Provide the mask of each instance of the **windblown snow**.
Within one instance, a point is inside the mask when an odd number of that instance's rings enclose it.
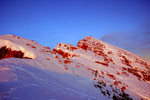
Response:
[[[70,44],[58,43],[56,47],[52,50],[48,47],[43,46],[32,40],[25,39],[17,36],[11,35],[4,35],[0,37],[0,91],[0,100],[22,100],[24,99],[37,100],[97,100],[150,100],[150,63],[145,59],[127,51],[117,47],[111,45],[95,38],[88,36],[78,42],[77,47]]]

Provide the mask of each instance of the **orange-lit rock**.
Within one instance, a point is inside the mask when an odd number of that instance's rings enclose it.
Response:
[[[11,50],[10,48],[6,48],[6,46],[2,47],[0,49],[0,59],[9,58],[13,57],[16,58],[26,58],[28,57],[24,57],[24,53],[20,52],[22,51]],[[31,59],[30,57],[29,59]]]
[[[68,60],[64,60],[65,65],[66,64],[69,64],[73,61]]]
[[[114,75],[107,73],[107,74],[111,79],[115,80],[115,79]]]
[[[102,65],[107,66],[108,66],[108,63],[98,62],[100,61],[96,61],[94,62]]]

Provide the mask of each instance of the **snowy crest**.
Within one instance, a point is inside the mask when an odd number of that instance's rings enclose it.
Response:
[[[76,100],[92,100],[100,100],[98,99],[107,100],[129,100],[150,99],[150,92],[148,92],[150,89],[150,65],[149,61],[145,60],[145,59],[127,51],[117,47],[111,45],[95,38],[88,36],[78,42],[77,47],[70,44],[58,43],[56,47],[52,50],[48,47],[43,46],[31,40],[28,40],[17,36],[11,35],[0,36],[0,51],[1,55],[0,66],[0,72],[6,72],[10,74],[2,74],[6,77],[0,79],[0,82],[7,81],[16,82],[21,82],[27,79],[30,80],[34,80],[34,82],[28,80],[27,84],[32,84],[32,83],[36,84],[36,89],[42,88],[40,95],[51,99],[63,99],[68,98]],[[54,96],[43,94],[45,89],[54,95]],[[26,85],[22,83],[19,83],[26,89]],[[3,90],[2,92],[9,92],[9,87],[7,91]],[[9,96],[6,96],[6,100],[10,99]],[[29,59],[19,59],[21,58],[31,58]],[[31,77],[27,77],[22,75],[27,75]],[[19,96],[17,92],[13,93]],[[17,60],[14,58],[18,58],[17,62],[14,62]],[[3,59],[6,58],[11,58],[12,59]],[[24,77],[20,79],[19,76]],[[20,74],[21,72],[26,74]],[[34,85],[29,85],[32,87]],[[20,66],[22,67],[15,67]]]

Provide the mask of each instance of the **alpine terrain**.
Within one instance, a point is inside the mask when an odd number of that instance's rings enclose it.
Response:
[[[12,35],[4,35],[0,37],[0,100],[150,100],[150,62],[147,60],[134,54],[120,48],[111,45],[95,38],[88,36],[78,42],[76,47],[70,44],[58,43],[56,47],[52,50],[48,47],[43,46],[32,40],[24,39],[24,38]]]

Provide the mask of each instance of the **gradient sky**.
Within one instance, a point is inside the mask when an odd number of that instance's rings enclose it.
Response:
[[[150,0],[0,0],[0,35],[8,34],[12,34],[37,41],[41,44],[53,48],[56,44],[61,42],[76,45],[79,40],[86,36],[92,36],[110,43],[145,57],[150,57]]]

